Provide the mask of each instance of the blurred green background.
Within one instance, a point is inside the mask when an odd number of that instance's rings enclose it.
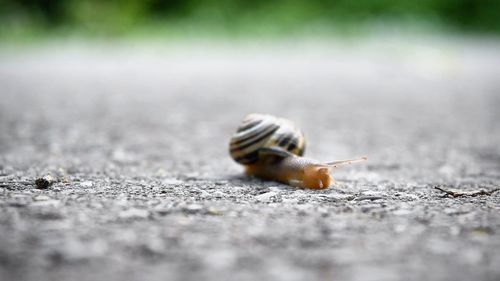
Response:
[[[121,1],[115,0],[0,0],[0,38],[9,39],[31,38],[53,36],[76,36],[114,37],[151,35],[164,36],[197,36],[208,35],[237,36],[268,35],[273,36],[303,34],[322,34],[332,32],[348,32],[367,29],[375,27],[422,26],[426,29],[444,31],[500,34],[500,1],[496,0],[377,0],[319,0],[315,1],[299,0],[219,0],[125,0]]]

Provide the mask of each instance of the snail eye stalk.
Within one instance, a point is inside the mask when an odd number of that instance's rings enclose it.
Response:
[[[363,157],[355,159],[351,159],[345,160],[334,161],[322,164],[322,165],[326,166],[330,168],[336,168],[339,166],[349,165],[354,163],[366,161],[369,159],[365,156],[363,156]]]

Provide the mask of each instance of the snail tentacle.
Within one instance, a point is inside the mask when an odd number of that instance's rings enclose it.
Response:
[[[365,161],[368,159],[366,156],[362,156],[364,157],[353,159],[343,160],[331,161],[333,162],[324,163],[324,165],[328,166],[332,166],[336,167],[340,165],[349,165],[353,163]]]

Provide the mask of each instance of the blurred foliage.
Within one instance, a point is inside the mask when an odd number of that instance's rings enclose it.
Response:
[[[412,22],[441,26],[460,31],[487,32],[500,33],[500,22],[499,18],[500,0],[316,0],[163,0],[21,0],[0,0],[0,35],[4,37],[10,35],[24,35],[32,33],[81,33],[89,35],[120,36],[135,32],[151,31],[162,34],[175,33],[179,34],[186,33],[200,34],[214,32],[225,34],[289,34],[298,32],[323,31],[335,30],[361,25],[368,26],[374,23],[387,22],[397,23]]]

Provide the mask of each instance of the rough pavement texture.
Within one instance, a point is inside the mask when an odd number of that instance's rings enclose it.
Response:
[[[0,53],[0,280],[9,280],[373,280],[500,280],[500,191],[488,195],[451,197],[433,187],[464,191],[493,190],[500,186],[500,42],[482,39],[380,39],[347,42],[294,42],[246,46],[242,43],[156,46],[100,46],[62,45],[17,51],[5,47]],[[335,172],[338,185],[323,191],[302,190],[242,176],[242,169],[228,157],[228,138],[245,114],[252,112],[270,113],[292,119],[303,128],[309,144],[305,155],[325,161],[367,155],[370,161]],[[45,190],[35,188],[34,180],[49,173],[59,181]]]

